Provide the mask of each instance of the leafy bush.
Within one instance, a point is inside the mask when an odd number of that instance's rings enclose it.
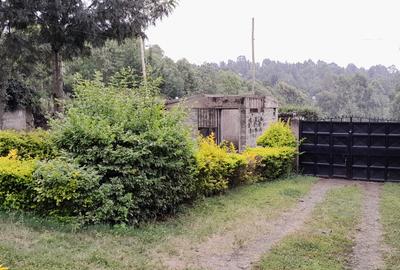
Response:
[[[279,108],[279,118],[287,120],[294,117],[298,117],[307,120],[314,120],[318,119],[321,114],[321,113],[318,108],[310,106],[287,105]]]
[[[247,165],[246,158],[239,154],[235,153],[235,150],[233,146],[225,145],[218,146],[215,142],[214,134],[205,138],[201,138],[199,142],[199,148],[196,154],[197,166],[197,178],[199,178],[202,186],[203,191],[206,195],[210,195],[220,193],[226,190],[230,186],[236,185],[244,179],[244,174]]]
[[[32,208],[34,197],[32,174],[35,168],[36,160],[20,160],[18,159],[16,150],[11,150],[8,156],[4,157],[0,157],[0,206],[5,208],[16,209],[27,209]]]
[[[138,88],[129,88],[136,84],[129,82],[130,74],[117,75],[125,80],[114,80],[108,85],[104,85],[98,75],[94,81],[79,81],[75,88],[75,97],[67,107],[65,118],[51,122],[56,145],[67,152],[82,166],[87,166],[95,169],[101,177],[99,189],[102,202],[96,217],[103,217],[97,221],[115,223],[127,221],[131,223],[159,217],[175,211],[180,204],[193,199],[198,191],[199,186],[193,175],[195,167],[195,160],[189,130],[183,124],[183,114],[177,111],[169,112],[165,110],[162,99],[157,97],[157,82],[150,81]]]
[[[52,157],[55,155],[55,150],[51,142],[50,137],[48,132],[40,130],[29,132],[5,131],[0,131],[0,156],[6,156],[12,149],[16,149],[20,158],[25,159],[31,159],[33,158],[44,159]]]
[[[254,173],[254,177],[255,177],[262,181],[269,180],[273,180],[284,176],[288,174],[292,171],[294,158],[296,157],[297,152],[295,148],[289,147],[276,147],[268,148],[259,147],[255,148],[248,148],[243,154],[247,159],[249,163],[250,170]]]
[[[271,124],[267,130],[257,140],[257,145],[264,147],[297,147],[297,142],[296,138],[292,132],[289,124],[282,121],[278,121]]]
[[[95,199],[98,190],[100,178],[94,170],[89,168],[82,168],[72,160],[65,158],[58,158],[53,160],[39,162],[33,175],[34,183],[36,211],[43,213],[50,213],[59,216],[77,216],[84,217],[88,215],[88,212],[100,206]]]

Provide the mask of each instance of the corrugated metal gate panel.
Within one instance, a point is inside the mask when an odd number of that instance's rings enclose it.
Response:
[[[300,168],[304,174],[313,175],[323,177],[333,177],[354,179],[361,180],[386,181],[400,181],[400,123],[390,122],[363,122],[319,121],[300,121],[300,137],[304,140],[300,148],[301,155],[299,160]]]

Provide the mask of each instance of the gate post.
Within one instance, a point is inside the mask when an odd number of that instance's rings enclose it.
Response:
[[[297,146],[297,151],[299,154],[300,146],[300,119],[296,117],[297,118],[291,118],[290,121],[290,125],[292,132],[294,135],[298,143]],[[296,156],[295,165],[295,170],[297,174],[299,171],[299,155]]]

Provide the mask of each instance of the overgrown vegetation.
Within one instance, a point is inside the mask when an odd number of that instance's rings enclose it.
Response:
[[[279,118],[280,118],[287,121],[291,119],[292,118],[299,118],[307,120],[315,120],[319,118],[322,114],[320,110],[315,107],[309,106],[288,105],[286,106],[281,106],[279,109]]]
[[[93,168],[81,167],[74,160],[65,158],[57,158],[52,160],[38,162],[37,167],[33,175],[34,202],[34,208],[37,213],[48,214],[56,216],[64,219],[73,218],[78,218],[78,221],[88,223],[94,223],[100,220],[106,220],[108,217],[99,216],[98,206],[102,207],[101,212],[105,214],[109,213],[108,209],[104,207],[108,206],[104,201],[105,195],[100,188],[100,177]]]
[[[56,151],[54,146],[52,143],[48,132],[40,130],[29,132],[3,131],[0,132],[0,156],[5,156],[12,150],[16,150],[20,158],[25,159],[47,159],[52,157],[56,155]]]
[[[3,167],[1,192],[4,198],[0,203],[3,208],[33,211],[37,214],[54,216],[60,219],[85,224],[107,223],[112,224],[136,224],[144,221],[163,218],[176,212],[182,204],[191,202],[199,196],[220,194],[233,187],[243,184],[277,179],[289,175],[297,152],[293,145],[290,128],[282,122],[272,125],[262,137],[266,147],[249,148],[243,154],[237,153],[233,145],[225,142],[221,145],[217,145],[213,136],[199,139],[198,148],[194,147],[188,128],[183,123],[184,114],[178,110],[166,111],[163,102],[158,96],[158,82],[151,80],[144,84],[137,84],[130,70],[122,70],[106,84],[97,76],[95,80],[88,81],[78,78],[74,97],[67,106],[65,115],[51,122],[52,129],[48,132],[40,131],[21,133],[8,131],[0,132],[0,154],[9,156],[1,158],[0,162]]]
[[[256,93],[271,95],[279,100],[282,114],[288,115],[293,112],[300,116],[307,117],[313,117],[317,114],[324,117],[334,117],[344,115],[351,115],[367,117],[373,117],[400,118],[398,107],[399,99],[400,72],[394,67],[374,66],[368,69],[359,68],[351,64],[345,68],[319,61],[318,62],[308,61],[294,64],[277,62],[264,59],[257,67],[255,89]],[[242,56],[237,59],[219,63],[205,63],[201,65],[195,65],[184,59],[175,62],[165,54],[160,46],[152,45],[146,51],[146,60],[152,71],[150,75],[154,78],[161,77],[160,93],[167,98],[181,97],[195,95],[200,93],[213,94],[245,94],[251,92],[251,65],[248,59]],[[141,77],[141,65],[139,48],[135,39],[127,39],[123,42],[109,40],[101,47],[91,49],[91,55],[84,54],[65,63],[65,92],[74,92],[72,78],[78,73],[82,74],[84,79],[93,79],[93,74],[97,71],[101,72],[107,84],[114,74],[123,68],[131,68],[137,77]],[[0,68],[0,84],[9,80],[17,80],[40,94],[46,102],[51,90],[51,65],[42,59],[49,59],[49,54],[43,54],[43,46],[39,46],[27,33],[12,33],[20,40],[32,39],[32,49],[17,50],[8,44],[8,39],[0,39],[1,46],[8,49],[0,52],[7,64]],[[8,59],[13,55],[18,55],[16,59]],[[8,74],[5,78],[1,77]]]
[[[0,157],[0,208],[5,208],[17,210],[31,210],[34,199],[33,180],[32,175],[35,169],[35,160],[19,160],[16,150],[12,150],[6,157]]]
[[[380,207],[381,217],[381,221],[383,225],[384,233],[384,238],[385,242],[388,246],[384,255],[385,265],[385,269],[391,270],[400,269],[400,214],[398,210],[400,206],[400,186],[396,183],[386,183],[383,188],[382,198]]]
[[[267,130],[257,139],[257,145],[264,147],[291,147],[296,148],[298,143],[296,138],[291,130],[289,123],[280,120],[277,122],[271,123]]]
[[[329,192],[324,202],[320,203],[314,211],[312,217],[305,228],[295,234],[288,236],[272,249],[269,254],[265,255],[259,264],[255,269],[269,269],[278,270],[291,269],[318,270],[322,269],[326,270],[345,269],[348,267],[348,259],[352,252],[353,242],[353,236],[356,226],[360,219],[360,210],[362,202],[362,195],[360,190],[357,186],[339,188]]]
[[[297,151],[294,147],[273,147],[267,148],[259,147],[257,148],[250,148],[246,150],[243,154],[248,160],[250,169],[249,170],[252,174],[254,178],[260,181],[272,180],[289,175],[292,171],[295,157],[296,157]]]
[[[67,108],[65,118],[52,122],[52,131],[54,142],[59,149],[63,150],[80,165],[94,169],[101,179],[98,185],[95,189],[99,191],[101,198],[96,206],[97,212],[90,215],[93,222],[128,223],[134,224],[140,221],[157,218],[174,212],[181,203],[191,201],[198,192],[198,182],[193,176],[195,165],[194,153],[188,129],[184,126],[182,120],[183,114],[178,111],[166,112],[162,102],[157,95],[157,81],[151,81],[136,88],[131,88],[135,83],[127,70],[125,74],[119,74],[108,84],[104,84],[99,77],[92,81],[79,81],[75,88],[75,97]]]
[[[214,134],[206,138],[200,138],[199,145],[199,149],[196,154],[197,167],[196,171],[196,175],[200,180],[204,193],[208,195],[217,194],[225,191],[231,186],[235,186],[242,182],[246,182],[246,170],[248,163],[247,159],[243,156],[237,153],[233,145],[222,145],[220,146],[216,144]]]

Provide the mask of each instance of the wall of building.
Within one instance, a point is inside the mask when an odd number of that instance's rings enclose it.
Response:
[[[241,123],[240,145],[239,150],[242,151],[246,149],[246,147],[255,147],[257,138],[263,134],[270,124],[277,121],[278,117],[278,111],[276,102],[274,100],[266,99],[264,104],[255,104],[253,100],[249,100],[250,104],[246,104],[246,109],[241,109],[241,115],[240,119]],[[255,110],[258,109],[258,111]]]
[[[33,119],[34,121],[32,114],[28,112],[25,110],[15,110],[17,111],[9,112],[3,112],[1,122],[1,129],[4,130],[8,129],[19,130],[28,130],[33,128],[34,126]]]
[[[217,142],[224,140],[233,142],[238,149],[242,151],[249,147],[255,147],[257,138],[267,129],[270,123],[277,121],[277,117],[278,113],[277,109],[278,105],[274,99],[264,96],[225,96],[202,95],[189,98],[180,103],[176,101],[167,104],[167,108],[171,108],[180,104],[190,109],[190,112],[187,119],[187,124],[192,127],[193,137],[197,137],[199,133],[199,116],[201,125],[208,122],[207,111],[209,110],[218,111],[217,125],[213,124],[213,128],[217,129]]]
[[[237,109],[225,109],[221,111],[221,140],[224,141],[228,141],[233,143],[237,149],[239,148],[240,134],[240,111]]]

